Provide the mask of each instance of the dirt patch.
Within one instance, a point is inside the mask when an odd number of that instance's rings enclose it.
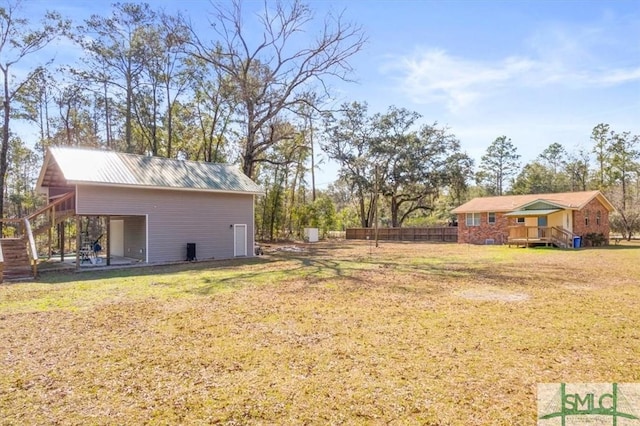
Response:
[[[469,300],[488,301],[492,301],[515,302],[524,301],[529,299],[529,295],[525,293],[515,293],[507,292],[492,288],[477,288],[475,289],[470,289],[457,293],[461,297]]]

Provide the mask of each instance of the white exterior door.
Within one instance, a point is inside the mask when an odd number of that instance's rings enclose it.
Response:
[[[239,256],[247,256],[247,224],[234,224],[234,256],[238,257]]]
[[[110,220],[110,249],[111,255],[116,256],[124,257],[124,220]]]

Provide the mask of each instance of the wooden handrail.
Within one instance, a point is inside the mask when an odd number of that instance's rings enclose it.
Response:
[[[17,223],[21,223],[23,220],[23,218],[0,218],[0,222]]]
[[[54,208],[75,196],[75,192],[70,192],[53,202],[46,205],[38,210],[27,217],[30,221],[31,220],[37,216],[53,208]]]
[[[28,237],[29,249],[29,253],[32,260],[32,265],[34,277],[38,276],[37,275],[37,266],[38,256],[34,238],[28,218],[24,218],[25,228],[25,232]]]
[[[57,207],[67,202],[75,197],[75,192],[70,192],[61,196],[54,201],[39,209],[35,212],[23,218],[0,218],[0,224],[4,222],[9,223],[21,224],[23,229],[18,228],[17,233],[21,238],[26,238],[28,245],[27,251],[31,260],[34,278],[37,276],[38,253],[33,232],[31,225],[31,221],[35,221],[37,227],[37,220],[40,215],[47,214],[51,215],[47,219],[46,226],[51,227],[55,225],[55,213]],[[0,283],[1,281],[2,268],[4,267],[2,251],[0,246]],[[76,210],[74,204],[72,210]]]

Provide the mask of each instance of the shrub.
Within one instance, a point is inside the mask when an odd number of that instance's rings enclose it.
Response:
[[[585,238],[587,245],[592,246],[599,246],[603,245],[606,239],[605,238],[603,233],[588,233]]]

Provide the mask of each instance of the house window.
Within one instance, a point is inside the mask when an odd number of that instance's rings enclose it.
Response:
[[[596,225],[600,225],[601,223],[601,211],[598,210],[596,213]]]
[[[488,215],[488,223],[491,224],[495,224],[496,222],[496,216],[495,212],[489,212]]]
[[[587,210],[585,211],[584,220],[585,226],[589,226],[589,211]]]
[[[525,222],[525,218],[523,217],[520,217],[516,218],[516,223],[520,224],[524,224]]]
[[[466,225],[469,226],[479,226],[480,224],[480,213],[466,213]]]

